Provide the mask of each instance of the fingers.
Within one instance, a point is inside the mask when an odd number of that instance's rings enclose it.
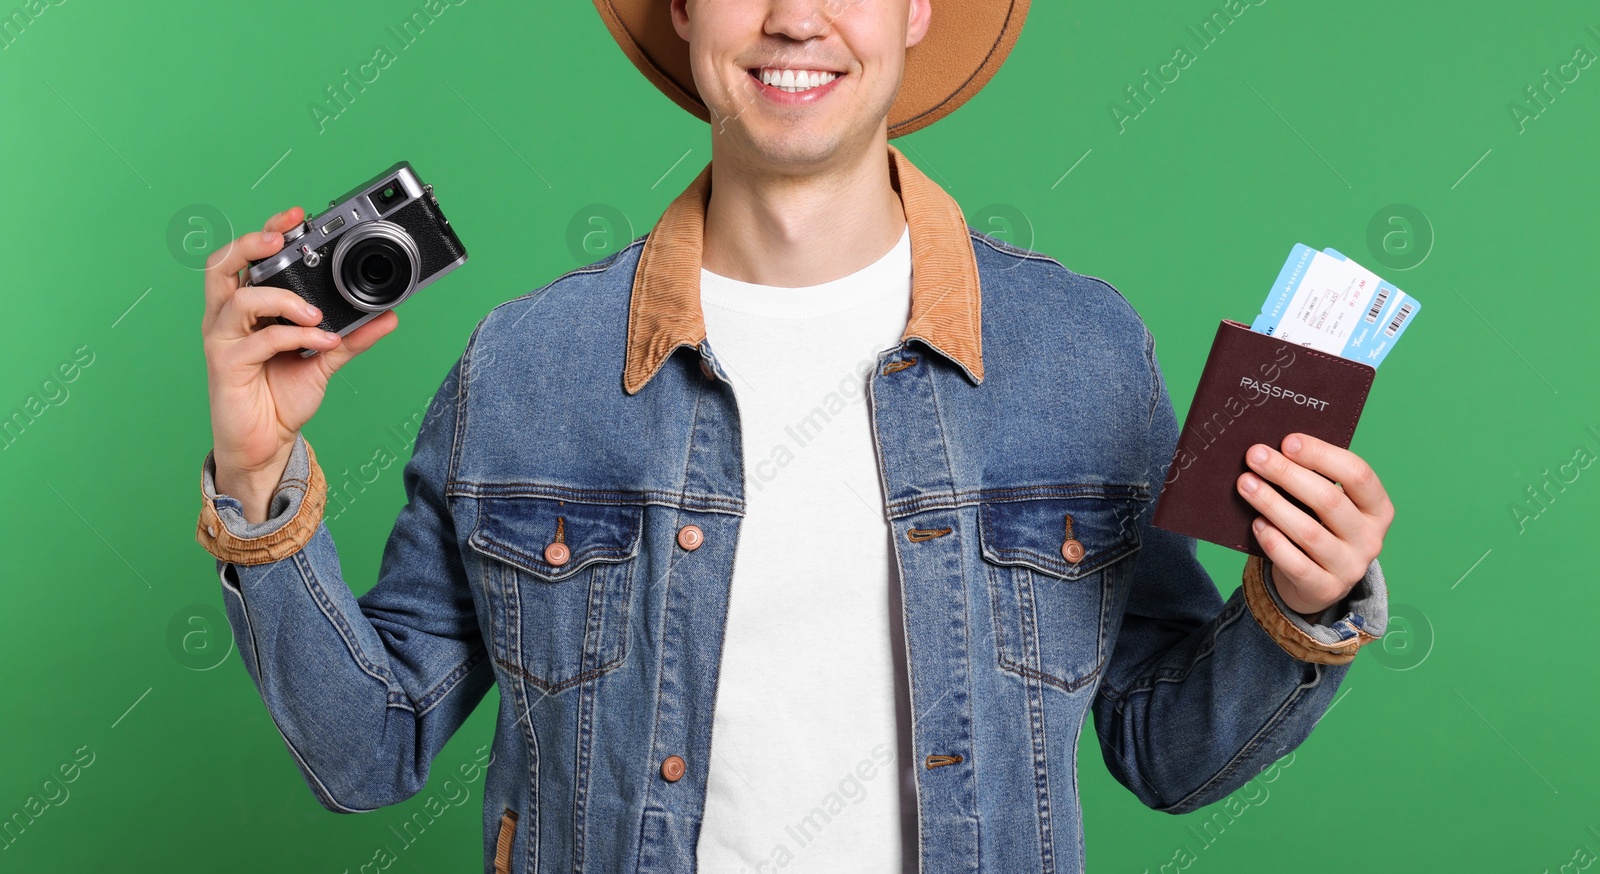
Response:
[[[211,253],[207,260],[205,269],[208,290],[219,280],[237,281],[237,275],[250,261],[264,258],[277,253],[282,247],[282,234],[275,231],[262,231],[245,234]]]
[[[298,324],[316,326],[321,320],[322,314],[304,299],[290,290],[268,286],[239,287],[229,298],[215,320],[211,335],[218,340],[234,340],[246,337],[255,331],[264,319],[281,316]]]
[[[1283,454],[1263,444],[1256,444],[1246,452],[1246,462],[1251,469],[1275,484],[1310,508],[1324,525],[1340,537],[1347,540],[1364,535],[1363,529],[1369,521],[1352,502],[1346,492],[1324,475],[1300,465]]]
[[[208,323],[224,305],[229,295],[239,286],[238,275],[250,262],[276,254],[282,247],[282,233],[303,218],[303,211],[297,206],[268,218],[263,230],[242,235],[214,251],[207,258],[205,269],[206,319]]]
[[[1324,572],[1342,579],[1359,579],[1365,570],[1367,562],[1360,559],[1352,545],[1330,531],[1317,519],[1292,504],[1270,483],[1247,471],[1238,479],[1237,488],[1246,500],[1262,514],[1280,533],[1285,534],[1316,567],[1305,574],[1296,573],[1302,580]]]
[[[1254,525],[1257,539],[1274,567],[1274,578],[1280,595],[1291,609],[1303,614],[1313,614],[1344,597],[1350,589],[1308,556],[1277,527],[1259,518]]]
[[[1393,517],[1393,507],[1385,490],[1374,471],[1361,457],[1350,451],[1309,435],[1296,433],[1284,437],[1283,452],[1296,463],[1316,471],[1339,483],[1348,497],[1362,513],[1378,519],[1386,530]]]
[[[261,364],[281,352],[303,348],[325,351],[334,348],[340,339],[337,334],[323,331],[319,328],[274,324],[253,333],[249,336],[227,346],[221,354],[225,360],[220,363],[227,367],[241,367]]]
[[[299,224],[304,220],[304,210],[298,206],[294,206],[269,218],[263,227],[263,231],[282,233]]]

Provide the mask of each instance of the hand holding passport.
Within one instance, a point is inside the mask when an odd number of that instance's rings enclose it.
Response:
[[[1236,483],[1247,470],[1246,453],[1257,442],[1275,448],[1291,433],[1307,434],[1347,450],[1377,368],[1421,308],[1419,302],[1331,248],[1319,252],[1297,243],[1251,327],[1230,319],[1221,321],[1179,438],[1153,520],[1157,526],[1258,556],[1267,556],[1250,528],[1259,511],[1237,492]],[[1285,491],[1284,497],[1315,519],[1318,515]]]

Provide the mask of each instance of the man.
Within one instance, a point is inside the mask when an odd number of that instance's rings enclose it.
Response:
[[[329,810],[356,812],[399,802],[420,790],[435,754],[495,682],[502,697],[483,813],[486,871],[1081,870],[1084,853],[1074,765],[1077,736],[1090,710],[1108,769],[1147,806],[1179,814],[1221,799],[1303,740],[1330,702],[1357,649],[1383,632],[1387,591],[1376,559],[1394,512],[1378,479],[1357,455],[1304,436],[1255,450],[1239,490],[1263,515],[1257,535],[1270,560],[1248,559],[1241,586],[1225,604],[1195,557],[1195,542],[1149,524],[1178,432],[1149,332],[1112,286],[967,228],[956,203],[887,142],[949,113],[989,80],[1018,36],[1027,2],[746,0],[596,1],[625,54],[667,95],[711,124],[712,159],[644,239],[488,313],[436,394],[403,475],[406,497],[373,589],[354,598],[320,514],[327,484],[302,433],[332,372],[396,327],[392,313],[319,346],[315,328],[253,327],[265,315],[317,323],[289,291],[237,288],[244,262],[274,252],[302,213],[294,208],[210,259],[205,327],[216,445],[204,464],[198,540],[215,556],[244,663],[316,796]],[[323,351],[310,359],[274,354],[303,344]]]

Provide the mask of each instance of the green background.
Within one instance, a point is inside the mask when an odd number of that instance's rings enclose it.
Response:
[[[894,142],[960,202],[971,224],[1115,284],[1148,320],[1181,418],[1220,317],[1250,321],[1293,243],[1340,249],[1424,302],[1418,322],[1382,367],[1353,446],[1380,474],[1399,511],[1382,555],[1394,617],[1388,638],[1365,649],[1320,727],[1209,846],[1194,835],[1219,807],[1178,818],[1149,811],[1108,776],[1088,730],[1080,762],[1090,871],[1130,871],[1260,871],[1357,866],[1366,871],[1554,870],[1581,848],[1600,854],[1594,551],[1600,469],[1571,466],[1576,450],[1600,455],[1593,282],[1600,66],[1589,67],[1542,109],[1522,93],[1583,48],[1600,54],[1600,6],[1573,0],[1504,5],[1270,0],[1249,8],[1204,49],[1191,32],[1217,7],[1205,0],[1137,4],[1038,3],[1007,66],[975,100],[939,124]],[[0,56],[0,138],[6,339],[0,346],[0,410],[12,415],[38,395],[45,410],[0,451],[5,541],[0,819],[20,811],[64,762],[94,756],[61,798],[0,853],[0,871],[357,871],[429,794],[453,797],[443,781],[492,737],[495,692],[442,752],[428,788],[407,803],[360,817],[324,812],[303,783],[244,670],[223,618],[214,563],[193,540],[200,464],[211,440],[201,336],[203,254],[294,203],[312,208],[402,158],[428,179],[474,255],[466,269],[402,306],[399,330],[343,371],[307,431],[331,480],[385,450],[410,457],[395,431],[416,420],[483,313],[641,235],[709,158],[708,129],[655,91],[624,59],[588,3],[469,2],[448,8],[404,49],[389,31],[419,7],[413,3],[146,4],[69,0],[10,33]],[[330,525],[357,593],[369,587],[403,495],[396,464]],[[475,870],[479,860],[481,780],[389,870]],[[383,44],[398,57],[320,132],[309,106]],[[1110,108],[1183,45],[1196,58],[1121,130]],[[1237,585],[1242,556],[1203,544],[1203,555],[1224,596]],[[77,350],[93,361],[65,386],[48,379]],[[1524,492],[1568,466],[1542,507]],[[1389,224],[1398,203],[1422,218]]]

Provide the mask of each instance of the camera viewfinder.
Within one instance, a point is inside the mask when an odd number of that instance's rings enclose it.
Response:
[[[380,215],[384,214],[394,205],[404,199],[405,191],[396,179],[391,179],[369,194],[369,198]]]

